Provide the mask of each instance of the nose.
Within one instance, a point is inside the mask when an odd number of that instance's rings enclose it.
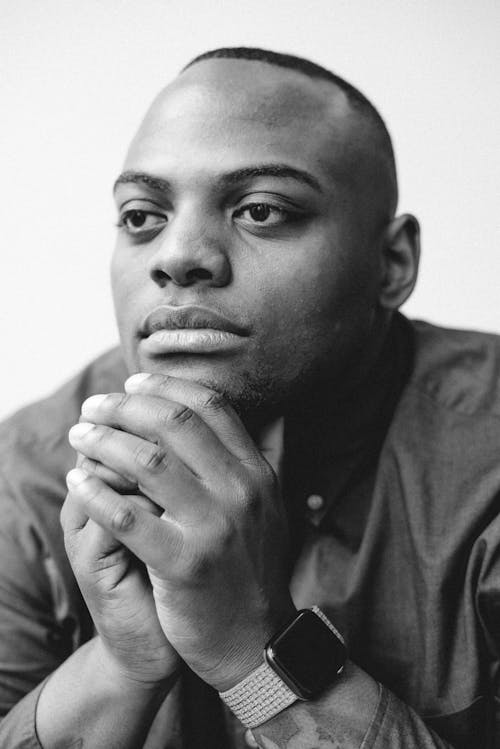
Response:
[[[228,284],[232,274],[230,262],[224,243],[222,234],[209,218],[196,215],[192,211],[174,217],[161,233],[158,246],[150,261],[149,273],[152,280],[162,288],[170,282],[178,286],[188,286],[196,284],[211,286],[223,286]]]

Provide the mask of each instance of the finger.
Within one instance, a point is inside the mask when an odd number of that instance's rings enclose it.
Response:
[[[73,495],[78,498],[89,517],[110,535],[120,541],[150,568],[157,570],[166,568],[175,561],[182,545],[182,534],[176,523],[164,517],[156,517],[125,496],[119,495],[95,476],[89,476],[79,469],[74,469],[66,476]]]
[[[68,435],[70,444],[92,464],[100,463],[112,475],[122,477],[122,481],[137,488],[139,481],[147,476],[148,472],[154,473],[161,472],[166,466],[166,458],[165,451],[155,442],[150,441],[111,426],[86,422],[80,422],[71,428]],[[172,469],[186,470],[183,464],[173,453],[168,460],[173,462]],[[112,488],[117,489],[106,480],[105,476],[93,470],[93,472]]]
[[[233,454],[227,450],[213,431],[191,408],[182,404],[155,396],[112,393],[104,396],[93,396],[86,400],[82,407],[82,415],[91,422],[114,427],[155,443],[169,451],[173,450],[179,460],[188,467],[195,476],[213,480],[231,468],[237,461]]]
[[[247,460],[249,455],[254,454],[256,450],[255,444],[238,416],[227,400],[218,392],[195,382],[161,374],[138,373],[131,376],[125,383],[125,392],[132,394],[142,394],[156,396],[183,404],[198,414],[211,428],[217,435],[222,444],[239,459]]]
[[[67,478],[66,482],[69,490],[60,514],[60,520],[64,533],[64,543],[67,555],[76,573],[83,568],[91,569],[95,566],[96,560],[100,560],[104,557],[117,550],[121,545],[109,532],[103,529],[91,520],[80,496],[71,490],[71,481]]]
[[[88,527],[90,519],[85,504],[82,500],[81,496],[71,491],[72,484],[68,473],[66,480],[69,490],[60,513],[60,521],[65,534],[70,534],[79,533]],[[140,495],[131,495],[127,498],[142,510],[156,516],[161,516],[163,512],[163,508],[153,502],[147,497]],[[108,547],[112,538],[106,531],[106,538],[104,534],[98,544],[103,547]],[[81,468],[78,473],[88,475]],[[101,534],[105,533],[101,528]],[[113,539],[115,546],[116,541]]]
[[[76,497],[69,491],[60,512],[60,522],[64,532],[69,533],[82,530],[85,526],[89,518],[87,514]]]
[[[135,494],[139,491],[137,481],[129,479],[95,459],[90,458],[79,452],[76,466],[81,468],[87,473],[91,475],[95,475],[106,483],[110,487],[122,494]],[[72,446],[76,448],[77,443],[73,444],[70,439]]]
[[[88,583],[97,576],[99,581],[103,582],[103,573],[109,583],[113,579],[113,575],[117,576],[114,585],[123,578],[123,569],[128,569],[132,558],[132,552],[107,529],[102,527],[89,517],[81,496],[76,492],[70,490],[61,514],[61,521],[65,529],[64,536],[64,543],[67,555],[84,594]],[[130,495],[129,499],[138,507],[149,513],[158,516],[163,510],[144,497]],[[66,482],[71,486],[71,476]],[[146,574],[146,566],[143,573]]]
[[[171,450],[169,455],[161,446],[112,427],[81,422],[73,427],[69,433],[69,441],[75,449],[88,456],[94,464],[97,461],[115,475],[126,474],[128,483],[132,483],[154,502],[160,505],[177,517],[181,510],[192,512],[193,506],[202,500],[199,490],[199,482],[190,470],[176,456]],[[111,485],[104,479],[106,484],[116,490],[116,486]],[[97,473],[93,473],[100,478],[104,478]]]

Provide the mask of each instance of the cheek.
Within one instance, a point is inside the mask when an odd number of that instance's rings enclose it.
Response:
[[[341,253],[337,248],[330,246],[310,246],[309,251],[282,267],[273,285],[268,284],[262,295],[262,318],[268,339],[272,339],[276,348],[293,345],[308,352],[326,348],[342,346],[348,341],[359,338],[365,328],[369,327],[375,301],[375,287],[372,270],[366,261],[357,260],[354,251]]]
[[[374,262],[374,254],[363,244],[357,245],[353,242],[340,242],[336,245],[330,246],[317,254],[314,260],[309,266],[302,280],[306,296],[312,304],[312,308],[327,319],[333,320],[372,307],[376,297],[376,270]]]
[[[311,254],[303,263],[289,264],[281,270],[280,274],[277,278],[275,287],[268,290],[273,299],[276,310],[280,310],[285,323],[287,315],[297,321],[302,320],[311,324],[316,320],[330,319],[338,311],[342,308],[352,289],[352,282],[338,262],[333,262],[331,258],[321,256],[317,258]]]
[[[142,283],[134,263],[128,261],[124,255],[123,250],[119,252],[115,250],[111,261],[110,272],[110,280],[116,316],[120,331],[126,330],[133,318],[134,308],[134,302],[137,298],[139,289]]]
[[[127,262],[124,262],[122,253],[118,256],[115,250],[110,267],[110,277],[116,321],[121,342],[121,347],[127,368],[131,373],[140,370],[135,343],[135,333],[137,322],[136,308],[137,304],[139,279]]]
[[[113,256],[110,269],[110,277],[112,294],[115,311],[115,316],[121,333],[124,323],[124,318],[127,308],[126,299],[128,295],[127,291],[126,274],[123,273],[119,263]]]

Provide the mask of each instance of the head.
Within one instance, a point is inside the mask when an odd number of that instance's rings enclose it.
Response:
[[[153,371],[194,379],[224,393],[244,418],[262,422],[295,408],[325,388],[341,397],[362,379],[378,355],[392,315],[413,290],[418,262],[418,226],[413,216],[396,216],[397,184],[391,140],[379,114],[360,92],[338,77],[306,60],[253,49],[228,49],[207,53],[193,60],[155,99],[130,147],[122,174],[114,185],[120,225],[111,269],[114,299],[124,355],[130,372]],[[234,328],[235,337],[221,345],[175,345],[172,330],[166,346],[154,346],[146,336],[155,327],[209,325],[211,312]],[[201,322],[206,310],[209,323]]]

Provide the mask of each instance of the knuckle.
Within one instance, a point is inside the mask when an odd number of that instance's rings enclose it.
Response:
[[[130,401],[130,396],[126,393],[117,393],[108,395],[109,401],[109,405],[113,408],[118,411],[122,411],[126,409]]]
[[[193,410],[189,407],[182,404],[176,404],[171,407],[163,409],[159,414],[159,419],[161,423],[167,427],[174,425],[180,425],[184,424],[192,419],[194,415]]]
[[[109,440],[113,432],[108,427],[101,425],[95,425],[92,430],[92,440],[95,447],[99,447],[105,445]]]
[[[171,414],[171,419],[173,423],[179,424],[183,424],[191,420],[194,414],[193,410],[187,406],[180,405],[173,408]]]
[[[113,513],[110,520],[110,527],[112,532],[123,533],[132,530],[136,523],[137,515],[134,508],[130,507],[118,507]]]
[[[141,444],[134,450],[134,461],[138,467],[146,471],[157,472],[165,468],[165,452],[158,447],[153,445],[145,445]]]
[[[201,408],[214,411],[219,411],[225,408],[226,404],[226,400],[221,394],[216,391],[211,391],[201,399]]]

